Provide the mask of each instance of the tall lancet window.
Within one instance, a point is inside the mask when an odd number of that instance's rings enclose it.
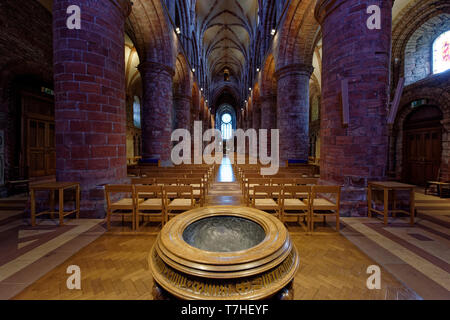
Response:
[[[222,138],[223,140],[227,140],[232,138],[233,131],[232,120],[232,116],[228,113],[226,113],[222,115],[221,122],[222,122],[221,126]]]
[[[450,69],[450,29],[439,36],[435,41],[433,45],[433,74],[444,72]]]
[[[134,126],[137,128],[141,128],[141,110],[140,101],[138,97],[136,96],[134,97],[133,110],[133,118]]]

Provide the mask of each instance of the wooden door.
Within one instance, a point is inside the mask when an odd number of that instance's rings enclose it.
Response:
[[[55,126],[53,121],[32,118],[28,118],[27,125],[27,158],[30,177],[37,177],[53,175],[55,174],[56,161],[55,138]]]
[[[437,179],[441,161],[442,149],[442,131],[440,127],[431,128],[410,130],[405,132],[406,147],[405,154],[405,161],[404,180],[409,183],[423,186],[428,181]]]

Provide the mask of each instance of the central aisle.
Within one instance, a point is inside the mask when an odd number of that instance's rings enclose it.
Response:
[[[217,205],[238,205],[236,206],[244,205],[240,184],[236,181],[236,177],[230,159],[225,155],[220,166],[214,183],[211,184],[208,194],[206,198],[206,205],[210,206]]]

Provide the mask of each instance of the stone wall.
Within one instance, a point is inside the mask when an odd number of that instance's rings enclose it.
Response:
[[[421,25],[419,29],[416,30],[407,43],[404,56],[405,62],[405,84],[408,85],[425,78],[431,75],[433,71],[433,67],[432,63],[433,59],[432,54],[432,49],[435,39],[444,32],[450,30],[450,14],[441,14],[430,19]]]

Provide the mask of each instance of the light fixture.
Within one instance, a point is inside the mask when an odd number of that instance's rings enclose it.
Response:
[[[272,29],[271,31],[271,35],[274,36],[276,32],[276,29]]]
[[[196,70],[194,69],[196,68],[192,68],[192,71],[194,74]]]
[[[257,68],[256,71],[259,72],[260,72],[260,68]]]
[[[178,26],[176,29],[176,33],[179,34],[181,34],[181,30]]]
[[[204,91],[203,87],[202,89],[201,87],[201,91]]]
[[[252,90],[252,88],[249,88],[250,93]]]

